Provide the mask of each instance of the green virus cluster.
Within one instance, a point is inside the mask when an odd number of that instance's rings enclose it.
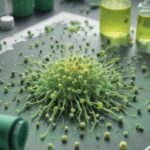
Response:
[[[36,58],[25,56],[23,52],[18,53],[23,63],[14,65],[16,70],[18,65],[23,71],[19,70],[17,71],[13,70],[12,72],[0,66],[0,73],[4,71],[12,73],[9,74],[10,82],[7,78],[7,81],[0,80],[0,91],[7,95],[12,87],[14,91],[13,100],[5,103],[4,106],[4,110],[8,109],[10,104],[16,102],[18,106],[16,112],[19,114],[29,111],[33,121],[36,120],[36,127],[38,130],[44,121],[48,126],[47,130],[40,137],[42,141],[47,137],[50,129],[55,129],[59,123],[68,123],[68,120],[78,125],[80,139],[84,138],[86,130],[89,126],[92,131],[107,119],[106,128],[108,131],[104,132],[103,137],[105,141],[110,141],[111,137],[111,131],[113,127],[111,120],[116,120],[120,128],[123,126],[125,121],[122,115],[132,115],[127,113],[127,107],[132,106],[131,102],[135,102],[139,99],[145,100],[139,94],[140,90],[146,90],[137,85],[136,78],[138,69],[136,67],[139,58],[137,57],[128,58],[124,57],[121,59],[120,53],[107,50],[102,50],[96,55],[97,50],[90,47],[91,43],[87,41],[83,38],[84,45],[86,46],[85,50],[81,45],[77,46],[73,44],[68,44],[61,43],[52,36],[50,36],[51,42],[50,46],[51,51],[47,53],[45,57],[43,57],[44,51],[48,49],[40,47],[49,43],[42,39],[30,44],[29,49],[39,51],[38,61]],[[71,21],[68,25],[63,28],[63,33],[69,33],[68,37],[70,38],[76,33],[81,31],[86,33],[87,32],[78,21]],[[61,138],[62,144],[67,144],[69,140],[68,134],[69,130],[68,126],[64,126],[64,134]],[[146,78],[149,78],[149,69],[145,61],[140,68]],[[55,30],[50,24],[44,28],[47,37]],[[144,127],[138,122],[135,127],[137,132],[144,133]],[[120,150],[125,150],[128,146],[125,141],[121,141],[119,145]],[[80,143],[78,140],[74,142],[74,149],[76,150],[80,149]],[[54,143],[49,143],[47,148],[51,150],[55,149]],[[84,23],[89,30],[93,28],[86,20]],[[27,32],[28,38],[32,38],[33,34],[31,30]],[[128,138],[128,131],[124,130],[123,134],[124,138]],[[113,41],[108,40],[107,43],[110,47],[112,44],[118,44]],[[137,115],[141,115],[141,108],[137,108]],[[100,139],[100,135],[96,135],[96,141]],[[150,112],[150,107],[148,102],[147,111]],[[78,56],[78,51],[80,54],[82,56]],[[96,36],[96,32],[92,35]],[[0,49],[3,47],[0,44]],[[131,117],[137,116],[135,115]]]
[[[65,118],[66,117],[73,119],[79,122],[84,122],[88,124],[92,122],[94,128],[99,122],[101,116],[105,117],[109,117],[118,120],[120,117],[117,112],[126,112],[126,107],[130,104],[130,100],[134,97],[130,97],[130,93],[137,94],[138,88],[134,85],[130,85],[135,78],[133,73],[131,76],[127,76],[126,70],[123,71],[122,67],[123,66],[119,64],[120,60],[119,58],[113,58],[107,61],[106,51],[102,51],[98,54],[100,55],[100,60],[94,58],[83,56],[69,56],[69,57],[54,61],[47,59],[40,61],[33,61],[26,57],[25,56],[24,63],[27,69],[25,73],[21,74],[20,85],[21,83],[21,88],[19,92],[23,95],[14,99],[18,101],[23,103],[25,105],[17,112],[21,113],[33,107],[36,108],[37,111],[32,118],[35,119],[44,119],[48,123],[57,125],[57,123],[62,116]]]

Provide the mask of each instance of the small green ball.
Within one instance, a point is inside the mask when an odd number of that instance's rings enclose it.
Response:
[[[40,138],[42,141],[46,139],[46,135],[44,134],[40,136]]]
[[[81,122],[79,125],[79,126],[81,130],[85,130],[86,127],[86,123],[85,122]]]
[[[123,134],[123,135],[126,139],[128,136],[128,131],[124,131]]]
[[[96,139],[97,141],[101,138],[100,137],[99,135],[96,135]]]
[[[102,115],[100,118],[100,122],[105,122],[105,119]]]
[[[55,146],[51,143],[49,143],[48,146],[48,150],[55,150]]]
[[[24,64],[28,64],[29,60],[28,61],[28,57],[25,56],[24,59]]]
[[[71,119],[74,118],[74,113],[70,113],[69,116]]]
[[[54,108],[54,112],[57,113],[59,109],[56,105]]]
[[[96,119],[100,119],[100,115],[98,114],[96,114]]]
[[[147,110],[150,114],[150,104],[147,108]]]
[[[48,119],[49,119],[49,114],[47,114],[49,113],[45,114],[45,118]]]
[[[109,121],[106,125],[106,128],[110,130],[112,127],[111,121],[110,123]]]
[[[4,90],[4,94],[7,94],[8,92],[8,87],[5,87]]]
[[[15,82],[12,82],[11,85],[13,88],[15,86]]]
[[[19,93],[22,94],[24,90],[23,88],[20,88]]]
[[[11,74],[11,78],[14,78],[15,77],[15,73],[14,70]]]
[[[43,50],[40,50],[39,53],[42,54],[43,52]]]
[[[118,123],[122,125],[123,123],[123,118],[124,117],[120,116],[118,118]]]
[[[64,131],[66,133],[68,133],[69,127],[67,126],[65,126]]]
[[[63,135],[61,138],[62,143],[65,144],[68,142],[68,136],[67,135]]]
[[[38,48],[40,44],[40,42],[38,40],[35,44],[35,47]]]
[[[138,108],[137,109],[137,114],[140,115],[142,114],[142,111],[140,107]]]
[[[136,75],[134,74],[132,74],[131,77],[134,82],[136,78]]]
[[[52,128],[53,130],[56,129],[56,123],[52,123]]]
[[[138,95],[138,91],[139,91],[138,87],[134,86],[136,87],[133,87],[133,93],[136,95]]]
[[[49,123],[52,123],[54,120],[54,118],[50,117],[52,118],[49,118],[48,122],[49,120]]]
[[[9,103],[5,103],[4,105],[4,109],[7,110],[9,105]]]
[[[52,100],[55,100],[57,98],[58,94],[58,92],[57,91],[53,91],[55,92],[50,95],[50,96]]]
[[[104,134],[104,140],[109,141],[110,139],[110,132],[106,131]]]
[[[88,122],[91,118],[90,116],[87,116],[87,117]]]
[[[127,143],[125,141],[121,141],[119,145],[120,149],[121,150],[127,150]]]
[[[135,102],[137,101],[137,96],[135,94],[132,99],[134,103]]]
[[[58,87],[61,89],[63,89],[63,85],[62,84],[58,84]]]
[[[79,135],[81,139],[83,139],[85,135],[85,131],[80,131],[80,135]]]
[[[75,111],[75,108],[71,108],[71,113],[75,113],[76,109]]]
[[[85,99],[81,98],[80,101],[81,104],[84,104],[85,103]]]
[[[144,132],[144,128],[138,123],[137,122],[136,127],[137,132]]]
[[[141,67],[143,73],[146,73],[148,69],[147,66],[143,65]]]
[[[81,142],[78,141],[74,142],[74,148],[75,150],[79,150],[80,148],[80,143]]]

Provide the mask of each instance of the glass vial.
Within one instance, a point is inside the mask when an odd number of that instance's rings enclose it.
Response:
[[[35,0],[35,9],[41,11],[52,11],[53,9],[54,0]]]
[[[101,0],[100,9],[100,33],[105,37],[111,38],[114,39],[119,38],[123,38],[128,36],[130,32],[131,12],[131,1],[129,0]]]
[[[136,37],[137,41],[144,43],[150,43],[150,0],[145,0],[145,1],[139,4],[138,9],[139,9],[138,11],[138,15],[137,30]]]
[[[17,17],[24,17],[32,15],[32,14],[34,10],[34,0],[12,0],[13,6],[13,15]]]

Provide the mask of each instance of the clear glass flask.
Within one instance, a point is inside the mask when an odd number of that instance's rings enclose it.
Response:
[[[101,35],[105,36],[106,37],[115,39],[118,38],[123,38],[128,36],[130,32],[131,13],[131,1],[129,0],[101,0],[100,9],[100,31]]]
[[[150,0],[145,0],[145,1],[139,4],[138,9],[139,7],[138,15],[137,30],[136,37],[137,41],[144,43],[150,43]]]

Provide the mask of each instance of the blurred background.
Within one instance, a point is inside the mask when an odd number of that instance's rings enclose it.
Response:
[[[100,1],[98,0],[54,0],[53,9],[50,11],[34,11],[32,15],[30,15],[27,17],[15,17],[15,26],[12,30],[8,31],[0,31],[0,39],[2,39],[5,37],[10,36],[10,34],[13,34],[22,30],[28,27],[38,23],[55,15],[61,12],[68,12],[73,13],[84,16],[92,18],[96,20],[99,20],[99,6],[98,8]],[[138,4],[143,0],[132,0],[132,22],[132,26],[134,26],[136,25],[137,13],[137,8]],[[12,10],[13,1],[18,1],[16,0],[0,0],[0,9],[2,9],[3,1],[8,1],[8,6],[6,6],[7,12],[7,14],[12,15],[13,15],[13,8]]]

